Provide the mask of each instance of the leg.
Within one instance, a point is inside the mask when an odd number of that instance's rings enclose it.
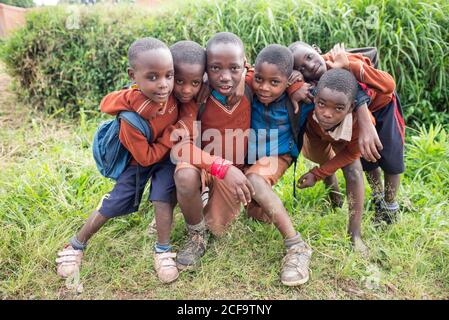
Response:
[[[274,224],[278,229],[284,238],[290,238],[295,236],[296,232],[293,226],[290,218],[287,211],[284,206],[282,202],[279,198],[274,192],[271,187],[264,179],[264,178],[256,174],[252,173],[247,176],[249,180],[253,186],[255,191],[254,200],[260,205],[264,212],[268,214],[271,217]]]
[[[361,235],[361,219],[363,210],[364,194],[364,186],[362,169],[360,160],[356,160],[351,164],[343,168],[344,175],[346,180],[346,188],[348,200],[349,212],[349,220],[348,231],[355,249],[363,254],[367,254],[367,249],[362,240]]]
[[[192,168],[183,168],[176,171],[175,176],[176,191],[178,202],[187,224],[192,225],[198,225],[203,219],[203,204],[201,198],[201,180],[200,171]]]
[[[385,199],[387,203],[394,203],[395,201],[396,196],[400,183],[400,174],[390,174],[384,173],[385,181]]]
[[[87,220],[78,233],[70,240],[70,244],[66,245],[62,251],[58,252],[59,258],[55,260],[58,264],[57,270],[59,275],[66,277],[78,271],[81,265],[81,260],[83,256],[83,252],[89,239],[111,218],[122,215],[131,213],[138,210],[138,203],[136,206],[136,182],[137,166],[129,165],[126,169],[120,176],[112,191],[102,200],[100,208],[92,213]],[[146,168],[139,168],[140,181],[138,198],[139,203],[149,175],[151,171],[151,167]]]
[[[202,185],[201,178],[201,172],[197,169],[187,164],[180,163],[177,168],[174,176],[176,188],[177,199],[187,225],[188,233],[188,239],[186,244],[180,249],[176,258],[176,263],[179,271],[196,265],[205,252],[207,244],[208,236],[203,214],[203,205],[201,197],[201,189]]]
[[[332,175],[327,177],[323,180],[323,181],[326,186],[330,191],[329,192],[329,196],[331,203],[332,207],[337,208],[341,208],[343,205],[343,200],[339,187],[337,178],[335,174]]]
[[[86,244],[91,237],[110,219],[102,215],[99,211],[96,210],[92,212],[92,213],[88,218],[86,222],[82,227],[76,236],[76,239],[81,242],[81,243]]]
[[[381,171],[379,167],[375,169],[370,171],[366,171],[366,175],[367,179],[372,191],[373,195],[380,195],[384,193],[384,188],[382,182],[381,175]]]
[[[281,200],[272,189],[272,185],[275,185],[288,168],[291,163],[291,157],[285,155],[276,157],[266,157],[258,161],[247,170],[246,174],[255,191],[253,198],[259,205],[264,214],[277,228],[283,236],[287,252],[282,264],[281,281],[284,285],[291,286],[301,285],[309,280],[309,272],[308,268],[312,252],[311,248],[302,240],[301,236],[294,228],[289,215]],[[252,216],[250,209],[248,207],[248,215]]]
[[[173,210],[174,208],[172,204],[159,201],[154,201],[153,203],[155,210],[154,208],[155,213],[156,225],[158,244],[163,245],[169,245],[170,241],[170,236],[173,219]]]

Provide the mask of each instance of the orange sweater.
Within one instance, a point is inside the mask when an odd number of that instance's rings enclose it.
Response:
[[[168,100],[163,109],[154,119],[149,120],[150,114],[154,113],[154,108],[159,108],[160,106],[150,100],[138,89],[134,88],[130,88],[110,93],[103,98],[100,104],[100,111],[113,115],[117,115],[121,111],[127,110],[136,112],[150,123],[154,143],[148,144],[147,139],[141,133],[126,122],[122,121],[120,127],[119,139],[132,156],[131,164],[139,164],[142,166],[149,166],[162,160],[168,153],[170,148],[157,140],[164,134],[169,136],[170,132],[164,130],[169,126],[175,124],[178,118],[178,109],[176,101],[173,94],[169,96]]]
[[[352,134],[351,141],[348,142],[344,140],[335,141],[327,132],[323,130],[313,118],[313,111],[308,116],[305,133],[306,133],[310,143],[310,147],[314,149],[314,141],[326,141],[331,144],[336,152],[335,156],[319,167],[316,167],[310,171],[319,181],[331,175],[339,169],[348,165],[360,157],[360,152],[358,144],[358,136],[359,134],[356,111],[352,113],[353,119]]]

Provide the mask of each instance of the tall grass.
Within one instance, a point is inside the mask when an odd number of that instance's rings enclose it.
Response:
[[[126,82],[126,50],[132,41],[141,36],[155,36],[170,44],[182,39],[191,39],[203,45],[217,31],[231,31],[240,36],[245,43],[247,56],[251,61],[263,47],[271,43],[289,44],[299,39],[311,43],[316,43],[326,52],[335,42],[345,42],[348,47],[377,46],[380,52],[380,67],[393,75],[396,80],[409,124],[413,126],[414,120],[429,123],[448,123],[449,88],[447,79],[449,70],[449,7],[448,1],[390,0],[386,1],[362,0],[349,1],[311,0],[270,1],[266,0],[190,1],[160,8],[155,15],[130,6],[120,6],[112,9],[96,5],[93,9],[79,8],[75,10],[61,7],[38,11],[29,15],[27,26],[12,37],[3,49],[3,56],[12,74],[18,77],[20,85],[17,89],[38,107],[50,113],[59,112],[76,116],[81,108],[86,111],[95,110],[102,96],[109,91],[119,88]],[[79,29],[66,29],[66,22],[75,15],[79,22]]]

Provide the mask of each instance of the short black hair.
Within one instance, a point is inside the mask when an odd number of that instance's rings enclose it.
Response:
[[[173,59],[174,65],[181,63],[195,64],[202,65],[205,67],[206,63],[206,54],[205,49],[196,42],[192,41],[182,40],[184,41],[179,41],[172,45],[170,49]]]
[[[210,38],[206,45],[206,51],[209,51],[212,46],[216,44],[222,43],[226,44],[228,43],[233,44],[237,46],[242,49],[242,52],[244,52],[244,46],[242,40],[236,35],[230,32],[219,32]]]
[[[292,52],[286,47],[282,45],[276,44],[271,44],[263,49],[256,58],[255,63],[256,66],[265,62],[276,65],[281,72],[288,78],[291,74],[293,70],[294,60]]]
[[[143,52],[151,50],[162,49],[160,48],[169,50],[166,44],[159,40],[155,38],[150,37],[146,37],[137,40],[132,43],[128,50],[128,62],[131,67],[135,67],[135,61],[138,55]]]
[[[322,52],[320,48],[316,45],[315,44],[311,45],[305,42],[301,41],[297,41],[289,45],[289,47],[288,47],[293,54],[297,48],[301,46],[310,48],[316,51],[320,54],[322,54]]]
[[[350,71],[343,69],[332,69],[325,72],[318,82],[317,87],[317,93],[323,89],[326,88],[339,92],[343,92],[346,96],[347,95],[352,104],[354,100],[358,89],[358,83],[354,75]]]

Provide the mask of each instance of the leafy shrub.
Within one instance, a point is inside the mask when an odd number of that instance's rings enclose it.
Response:
[[[270,43],[281,43],[287,45],[299,39],[320,45],[324,52],[337,42],[344,42],[347,47],[378,46],[380,53],[380,68],[389,72],[395,77],[409,125],[415,120],[431,123],[448,123],[449,87],[448,83],[449,65],[449,5],[446,1],[390,0],[379,3],[373,0],[338,1],[322,0],[318,1],[304,0],[270,1],[266,0],[217,1],[188,2],[154,14],[149,14],[133,6],[117,6],[113,9],[100,6],[70,9],[63,7],[44,9],[29,14],[26,27],[17,33],[6,43],[3,56],[11,73],[19,78],[20,91],[38,107],[51,113],[63,111],[74,116],[80,110],[94,110],[104,94],[119,87],[126,82],[126,51],[130,43],[138,37],[147,36],[157,37],[169,44],[182,39],[190,39],[205,45],[210,36],[219,31],[230,31],[239,35],[245,43],[247,55],[251,62],[259,50]],[[74,16],[73,10],[76,14],[80,28],[68,29],[65,24]]]

